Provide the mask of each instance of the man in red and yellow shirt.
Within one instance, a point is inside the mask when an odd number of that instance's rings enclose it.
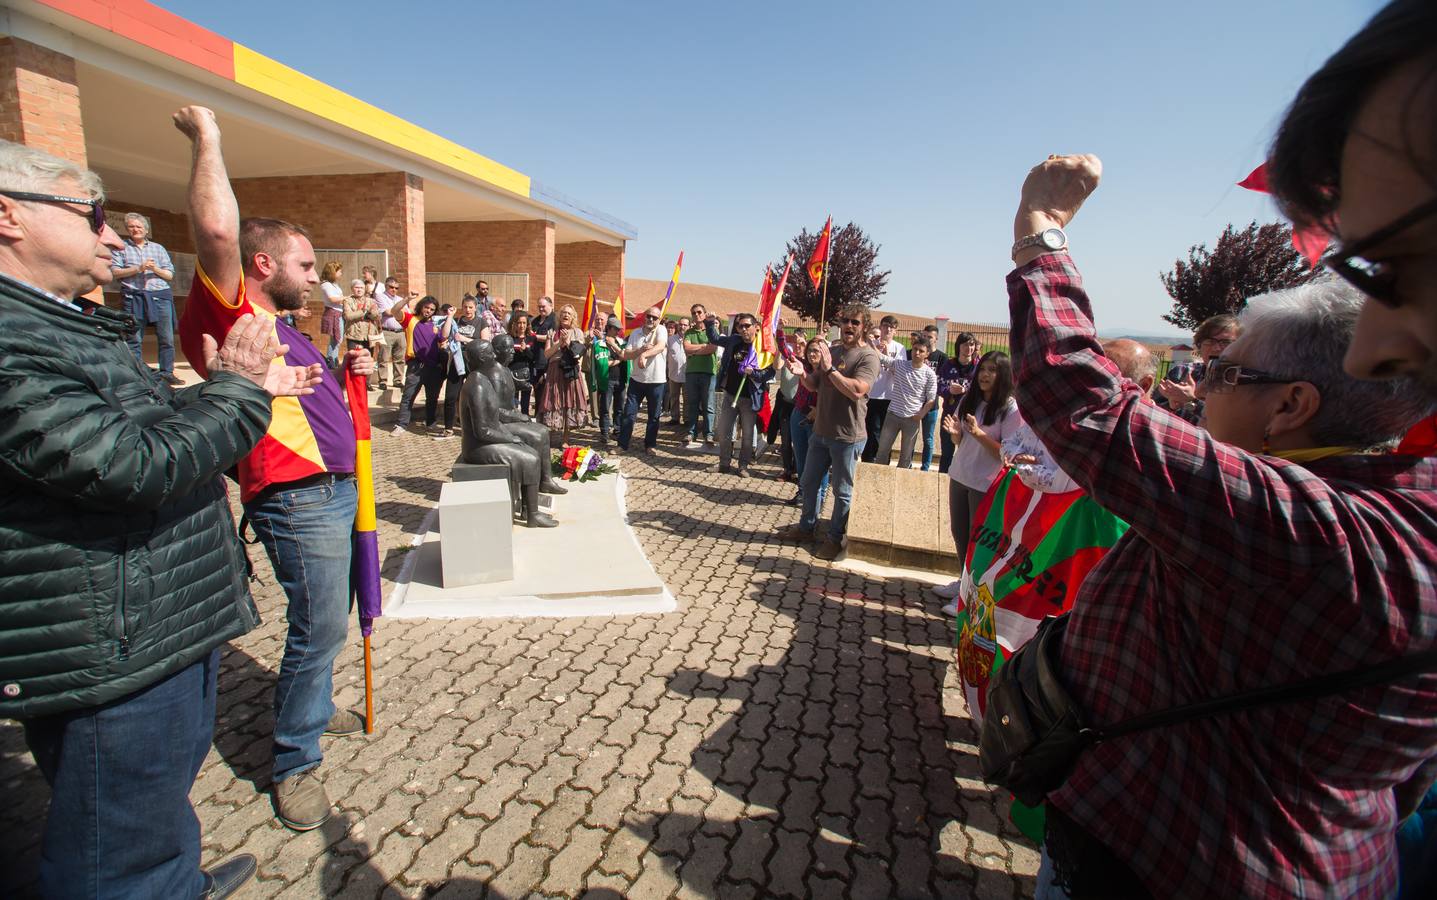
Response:
[[[358,499],[354,479],[355,435],[339,382],[328,370],[312,395],[275,398],[270,428],[239,466],[241,497],[246,515],[267,552],[288,598],[289,631],[274,695],[273,779],[278,817],[287,826],[300,831],[316,828],[330,817],[330,804],[316,771],[322,760],[320,735],[358,733],[364,724],[355,712],[334,710],[332,665],[346,639],[352,528]],[[323,364],[323,357],[307,339],[277,316],[303,307],[316,278],[314,249],[304,228],[275,219],[240,219],[221,153],[220,132],[213,112],[201,107],[187,107],[174,114],[175,125],[193,144],[193,170],[188,204],[197,248],[196,275],[180,326],[182,350],[197,370],[206,375],[199,345],[201,333],[221,339],[237,319],[248,312],[271,321],[279,342],[290,347],[284,362],[292,366]],[[367,350],[351,350],[344,363],[365,376],[374,370]]]

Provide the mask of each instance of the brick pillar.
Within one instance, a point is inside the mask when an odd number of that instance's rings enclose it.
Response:
[[[599,242],[586,241],[555,245],[555,291],[582,298],[586,292],[589,278],[593,277],[597,298],[611,303],[616,297],[625,275],[625,244],[615,246]]]
[[[72,58],[14,37],[0,38],[0,138],[34,147],[75,162],[82,166],[88,166],[75,63]]]
[[[553,295],[555,288],[555,260],[554,223],[543,220],[456,222],[432,222],[427,224],[425,241],[428,270],[436,272],[496,272],[525,273],[529,274],[529,310],[535,309],[538,296]]]
[[[307,227],[316,247],[351,250],[383,249],[389,251],[389,272],[403,279],[407,290],[424,291],[425,264],[423,179],[401,171],[369,174],[273,177],[233,179],[232,184],[243,216],[272,216]],[[346,273],[346,277],[358,277],[357,273]]]

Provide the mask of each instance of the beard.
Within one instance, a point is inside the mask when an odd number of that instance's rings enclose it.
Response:
[[[264,282],[264,291],[274,304],[277,310],[292,311],[305,307],[309,286],[303,282],[289,277],[283,270],[279,269]]]

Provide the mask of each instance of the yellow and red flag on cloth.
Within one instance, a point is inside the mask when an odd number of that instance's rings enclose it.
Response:
[[[815,290],[819,288],[821,280],[827,272],[831,251],[831,231],[832,219],[831,214],[827,220],[812,254],[810,256],[806,268]]]
[[[591,326],[595,310],[595,289],[593,280],[591,275],[588,281],[588,286],[581,316],[581,330],[587,333]]]
[[[779,354],[778,339],[779,323],[781,316],[782,298],[792,267],[793,258],[791,254],[787,259],[784,271],[776,285],[772,282],[771,270],[766,269],[763,288],[760,294],[760,307],[757,315],[759,332],[755,339],[755,347],[760,368],[771,366]]]
[[[620,324],[621,336],[626,337],[630,335],[634,329],[644,324],[644,317],[642,312],[631,318],[627,316],[624,304],[624,289],[621,283],[617,297],[614,303],[612,314]]]

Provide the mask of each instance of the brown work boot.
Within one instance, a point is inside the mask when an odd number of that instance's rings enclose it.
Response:
[[[313,768],[275,783],[273,787],[277,816],[283,824],[293,830],[303,832],[317,828],[329,819],[332,812],[329,799],[323,787],[317,768]]]
[[[775,535],[780,541],[802,543],[811,542],[815,537],[814,530],[802,527],[799,523],[793,523],[777,531]]]
[[[821,545],[812,552],[816,558],[828,561],[836,560],[842,551],[842,545],[831,538],[825,538]]]
[[[365,727],[364,719],[359,713],[346,709],[338,709],[331,717],[323,733],[327,736],[348,736],[363,732]]]

